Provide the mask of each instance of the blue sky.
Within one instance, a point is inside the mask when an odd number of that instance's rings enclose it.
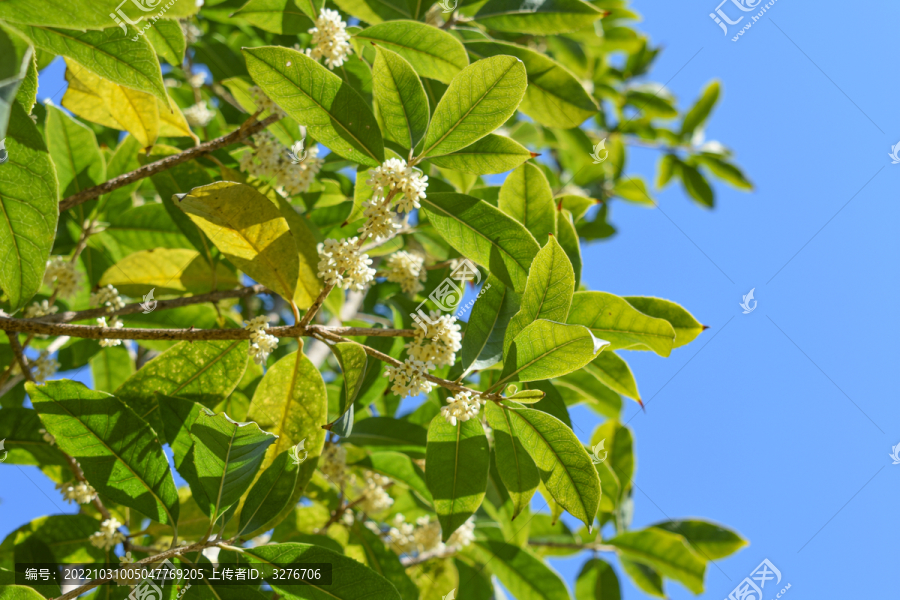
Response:
[[[631,402],[622,415],[634,432],[637,457],[634,528],[670,518],[704,517],[734,528],[751,544],[733,557],[709,565],[704,598],[721,600],[766,557],[792,586],[786,598],[885,598],[896,593],[896,502],[900,465],[891,465],[890,448],[900,442],[900,409],[889,373],[896,372],[897,354],[892,336],[900,327],[891,305],[897,296],[898,212],[896,194],[900,165],[892,165],[887,153],[900,139],[900,80],[886,76],[884,67],[895,54],[900,5],[884,2],[865,12],[831,0],[811,4],[780,0],[735,44],[709,18],[718,1],[634,2],[646,20],[639,27],[665,48],[648,79],[668,85],[686,109],[710,79],[721,79],[724,92],[705,134],[731,147],[758,190],[748,195],[717,184],[717,209],[708,212],[692,204],[676,184],[658,195],[659,210],[615,203],[610,218],[620,233],[611,241],[586,248],[584,279],[591,288],[623,295],[655,295],[678,301],[711,329],[667,359],[647,353],[625,352],[648,408],[645,414]],[[38,471],[0,464],[4,485],[0,492],[0,536],[37,516],[69,509]],[[658,153],[634,147],[626,171],[653,178]],[[584,558],[552,562],[571,586]],[[588,437],[600,419],[578,407],[572,411]],[[753,287],[758,307],[744,316],[738,302]],[[694,596],[677,584],[667,586],[670,597],[677,600]],[[645,598],[622,578],[624,599]],[[61,85],[58,73],[41,90],[42,99]],[[730,2],[722,10],[737,15]]]

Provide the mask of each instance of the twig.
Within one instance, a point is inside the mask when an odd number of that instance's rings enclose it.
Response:
[[[169,549],[159,554],[135,562],[134,565],[140,565],[154,563],[169,558],[191,552],[200,550],[217,545],[220,540],[210,541],[200,542],[196,544]],[[53,600],[69,600],[78,596],[102,584],[112,580],[112,577],[94,579],[89,582],[61,595]]]
[[[217,302],[224,299],[233,298],[240,298],[254,295],[271,293],[265,286],[259,284],[231,290],[225,290],[168,300],[162,300],[157,302],[156,310],[164,310],[178,308],[184,306],[208,302]],[[133,303],[114,311],[108,311],[103,307],[79,311],[68,311],[51,315],[47,315],[33,320],[34,322],[49,323],[65,323],[93,319],[93,318],[126,315],[144,311],[142,303]]]
[[[72,324],[63,324],[47,323],[35,320],[0,317],[0,330],[11,332],[23,332],[54,336],[67,335],[71,337],[92,339],[169,340],[189,340],[193,341],[214,340],[230,340],[249,339],[250,332],[242,328],[220,329],[154,329],[132,328],[113,328]],[[277,337],[301,337],[316,334],[329,334],[345,336],[414,337],[415,330],[350,327],[329,327],[318,325],[293,325],[268,328],[268,333]]]
[[[19,365],[22,375],[29,381],[33,382],[35,381],[30,369],[17,333],[12,333],[7,330],[7,335],[10,342],[10,346],[14,353],[15,358]]]
[[[139,180],[168,169],[187,161],[204,155],[244,139],[264,129],[282,118],[278,115],[272,115],[262,121],[246,123],[233,132],[191,148],[180,153],[143,166],[135,170],[112,179],[102,184],[85,189],[62,200],[59,206],[61,212]]]
[[[328,295],[334,288],[334,284],[326,284],[312,305],[300,321],[299,325],[304,326],[308,325],[315,316],[323,304]]]
[[[330,526],[338,521],[346,511],[350,510],[366,499],[366,494],[364,494],[348,504],[338,507],[331,516],[329,520],[320,528],[317,531],[324,534]],[[384,487],[390,487],[391,484]]]

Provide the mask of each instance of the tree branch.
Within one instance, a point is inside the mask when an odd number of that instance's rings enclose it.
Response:
[[[259,283],[255,285],[231,290],[225,290],[167,300],[158,301],[155,310],[165,310],[177,308],[184,306],[208,302],[217,302],[224,299],[233,298],[240,298],[258,294],[271,294],[272,292]],[[33,319],[34,322],[45,323],[65,323],[103,317],[126,315],[144,311],[142,303],[131,303],[121,309],[109,312],[103,307],[79,311],[68,311]]]
[[[188,340],[192,341],[249,339],[251,333],[243,328],[221,329],[165,329],[113,328],[72,324],[56,324],[27,319],[19,319],[0,316],[0,330],[11,332],[23,332],[54,336],[67,335],[71,337],[94,339],[167,340]],[[270,327],[266,332],[277,337],[292,338],[303,337],[315,334],[326,335],[345,336],[414,337],[415,330],[349,327],[328,327],[319,325],[299,326],[301,325]]]
[[[282,118],[278,115],[272,115],[262,121],[246,123],[233,132],[186,150],[180,153],[143,166],[133,171],[114,178],[102,184],[85,189],[64,199],[60,202],[59,209],[62,212],[73,207],[141,179],[171,168],[186,161],[199,157],[244,139],[264,129]]]

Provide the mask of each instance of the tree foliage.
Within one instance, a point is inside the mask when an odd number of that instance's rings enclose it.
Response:
[[[702,130],[721,94],[714,80],[685,111],[664,87],[645,79],[659,51],[632,25],[639,17],[621,0],[443,2],[432,7],[398,0],[242,0],[172,1],[149,13],[136,1],[109,16],[93,2],[0,2],[0,130],[9,158],[0,167],[1,328],[0,432],[6,464],[38,466],[81,511],[26,522],[0,543],[0,598],[59,597],[55,585],[12,586],[15,562],[110,563],[122,556],[145,562],[209,563],[198,551],[218,546],[220,561],[260,565],[271,586],[249,583],[238,591],[208,583],[189,593],[219,598],[438,598],[455,590],[465,599],[490,600],[496,580],[518,599],[618,599],[622,576],[659,598],[668,579],[701,594],[708,562],[734,553],[747,542],[724,527],[697,518],[632,529],[635,436],[619,419],[624,401],[643,402],[622,349],[667,355],[701,335],[704,328],[685,307],[661,298],[616,295],[586,287],[601,282],[581,257],[585,245],[614,236],[609,209],[619,201],[654,207],[653,187],[627,166],[631,146],[659,150],[656,190],[678,178],[688,196],[705,209],[715,206],[711,177],[744,190],[753,187],[721,143],[704,140]],[[298,585],[272,580],[272,563],[331,563],[335,568],[332,586]],[[58,105],[37,103],[38,75],[52,60],[64,66],[67,88]],[[605,418],[586,447],[573,430],[568,408],[583,404]],[[571,591],[547,563],[547,558],[591,551]],[[93,388],[54,373],[89,368]],[[91,583],[77,592],[125,597]]]

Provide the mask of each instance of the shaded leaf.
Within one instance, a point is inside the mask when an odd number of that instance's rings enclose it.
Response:
[[[313,0],[250,0],[234,13],[234,17],[241,17],[253,25],[271,33],[286,35],[306,34],[310,28],[314,26],[313,20],[317,17],[324,3]]]
[[[529,4],[516,0],[490,0],[479,9],[474,19],[486,27],[497,31],[543,35],[566,33],[587,27],[603,16],[603,12],[592,5],[581,0],[547,0],[539,4],[535,2],[531,3],[536,8],[529,8]]]
[[[530,231],[541,246],[546,244],[549,236],[556,236],[557,230],[552,191],[546,177],[540,168],[530,163],[524,163],[509,174],[501,187],[498,206],[501,210],[521,223]]]
[[[538,319],[525,327],[514,339],[504,358],[504,367],[500,382],[517,381],[534,381],[558,377],[577,370],[595,358],[609,343],[595,337],[588,328],[577,325],[565,325],[561,323]]]
[[[670,532],[678,534],[684,537],[701,558],[708,561],[722,559],[736,552],[749,543],[736,533],[715,523],[694,519],[688,520],[672,520],[654,524],[653,527],[663,529]]]
[[[506,410],[489,401],[485,408],[485,416],[493,432],[494,444],[498,470],[513,503],[514,508],[512,517],[514,518],[528,505],[540,482],[540,477],[537,467],[525,448],[512,423],[511,411]]]
[[[463,339],[461,352],[463,369],[479,370],[487,368],[502,360],[503,342],[510,320],[519,308],[518,295],[505,285],[494,275],[490,275],[487,280],[472,309]]]
[[[614,352],[603,352],[585,368],[601,382],[615,392],[635,400],[642,404],[635,379],[628,364]]]
[[[434,26],[418,22],[392,19],[391,21],[374,25],[355,34],[354,38],[366,42],[374,43],[395,52],[409,62],[420,76],[448,83],[463,69],[469,65],[468,57],[463,46],[453,35]]]
[[[598,558],[594,558],[584,563],[575,584],[575,600],[620,600],[621,596],[618,578],[610,564]]]
[[[158,248],[154,250],[144,250],[130,254],[105,271],[100,279],[100,286],[111,284],[123,294],[134,297],[141,297],[155,288],[157,295],[193,293],[198,294],[218,290],[233,289],[241,284],[234,272],[230,271],[225,263],[217,262],[215,275],[205,258],[194,250]]]
[[[430,159],[432,163],[440,167],[477,175],[481,175],[502,173],[518,167],[534,155],[528,149],[510,138],[494,134],[490,134],[462,149],[443,156],[436,156]]]
[[[569,595],[565,585],[559,575],[529,551],[511,544],[496,540],[479,540],[466,547],[465,553],[481,563],[489,563],[493,573],[516,600],[569,600]]]
[[[421,82],[410,64],[399,55],[385,48],[378,47],[373,68],[373,91],[376,109],[375,113],[386,140],[393,141],[408,149],[413,148],[424,136],[428,126],[429,110],[427,98]]]
[[[634,308],[622,298],[607,292],[575,292],[567,323],[588,326],[593,333],[610,342],[608,350],[626,349],[649,349],[664,357],[670,354],[675,338],[675,331],[668,321],[647,316]]]
[[[605,543],[616,547],[626,556],[635,561],[646,564],[664,576],[678,581],[695,594],[701,594],[704,590],[703,582],[706,565],[690,548],[682,536],[656,528],[649,528],[643,530],[621,533],[611,539],[605,541]]]

